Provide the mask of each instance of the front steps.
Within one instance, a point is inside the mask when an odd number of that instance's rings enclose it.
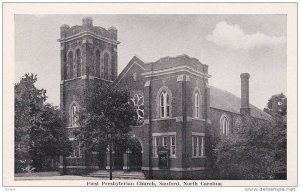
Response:
[[[124,180],[144,180],[146,179],[143,173],[142,172],[134,171],[129,172],[119,171],[113,171],[112,175],[112,179],[115,180],[123,179]],[[97,170],[99,171],[94,171],[86,175],[86,176],[90,177],[105,178],[109,178],[109,171],[107,170]]]

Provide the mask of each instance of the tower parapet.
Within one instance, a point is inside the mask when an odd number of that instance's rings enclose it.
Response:
[[[84,31],[93,31],[93,19],[90,17],[86,17],[82,19],[82,27]]]
[[[93,23],[93,19],[90,17],[86,17],[82,19],[82,25],[77,25],[70,27],[69,25],[63,24],[60,28],[61,30],[59,42],[64,41],[66,41],[72,38],[75,38],[80,35],[84,35],[88,34],[99,39],[104,40],[116,45],[120,43],[117,40],[117,28],[115,27],[111,27],[108,29],[98,26],[94,26]]]
[[[63,38],[67,37],[68,35],[68,31],[69,33],[70,26],[66,24],[62,24],[64,25],[61,25],[60,30],[60,37]]]
[[[112,39],[117,40],[117,28],[112,26],[107,30],[111,33],[111,35]]]

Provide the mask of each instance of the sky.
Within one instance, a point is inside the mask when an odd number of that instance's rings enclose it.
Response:
[[[286,96],[287,86],[287,51],[286,38],[287,30],[286,15],[15,15],[15,83],[19,82],[21,77],[26,73],[33,73],[38,75],[37,87],[46,89],[49,103],[59,106],[60,86],[60,45],[58,41],[60,33],[60,26],[66,23],[70,26],[82,24],[82,18],[86,16],[93,17],[93,25],[108,28],[114,25],[118,30],[118,41],[122,42],[118,45],[118,74],[126,66],[133,56],[137,56],[146,62],[152,62],[167,56],[175,56],[185,54],[197,58],[200,62],[208,65],[210,75],[209,84],[230,92],[240,97],[240,74],[246,72],[250,74],[250,103],[262,109],[266,106],[268,100],[271,96],[283,92]]]

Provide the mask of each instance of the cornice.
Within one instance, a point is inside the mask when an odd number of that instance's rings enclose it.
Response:
[[[83,37],[87,35],[88,36],[90,36],[97,39],[111,44],[116,45],[120,44],[120,42],[115,40],[104,37],[89,31],[84,31],[68,37],[59,39],[57,41],[61,43],[63,43],[71,41],[81,37]]]
[[[211,77],[211,75],[197,71],[194,69],[186,65],[184,65],[182,66],[174,67],[160,70],[145,72],[146,73],[142,73],[142,77],[143,76],[147,78],[148,77],[155,76],[159,76],[166,75],[179,72],[187,72],[191,74],[202,78],[206,78],[207,79]]]

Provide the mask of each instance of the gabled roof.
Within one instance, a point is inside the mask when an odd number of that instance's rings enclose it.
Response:
[[[118,84],[126,74],[131,68],[132,66],[136,65],[140,67],[141,69],[145,70],[145,64],[141,59],[136,56],[134,56],[129,62],[127,65],[118,76],[114,81],[113,84],[114,86]]]
[[[211,86],[210,87],[210,107],[239,114],[240,114],[240,111],[241,99],[235,95],[227,91]],[[272,119],[270,115],[263,111],[253,105],[250,104],[251,112],[251,116],[257,118],[266,120],[270,121]]]
[[[227,91],[211,86],[210,87],[210,107],[238,114],[240,114],[240,111],[241,99],[237,96]],[[139,57],[135,56],[129,61],[127,65],[118,76],[112,84],[117,85],[125,76],[131,68],[135,65],[139,66],[141,69],[145,71],[145,64]],[[271,116],[253,105],[250,104],[251,112],[251,116],[257,118],[267,120],[269,121],[272,120]],[[189,56],[184,55],[182,56],[178,56],[178,58],[184,57],[184,58]],[[164,59],[166,58],[161,58]]]

